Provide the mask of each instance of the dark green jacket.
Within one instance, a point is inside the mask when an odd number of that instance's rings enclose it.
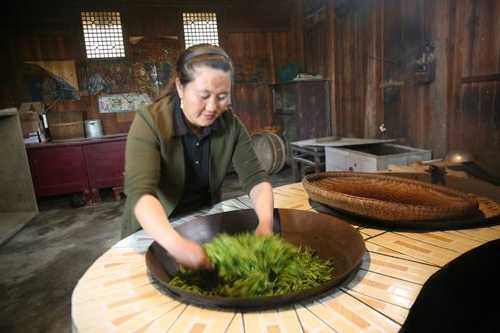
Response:
[[[150,108],[138,111],[132,124],[127,138],[125,172],[125,193],[127,197],[122,225],[122,237],[128,236],[141,228],[133,212],[136,203],[143,194],[151,194],[157,197],[168,215],[172,213],[182,196],[185,182],[185,169],[182,137],[174,135],[174,117],[173,104],[170,103],[160,111],[154,111]],[[221,127],[210,134],[209,187],[214,203],[220,200],[221,187],[228,168],[231,162],[238,175],[243,189],[248,193],[253,186],[268,179],[257,158],[251,144],[250,136],[241,121],[232,112],[228,111],[219,116]]]

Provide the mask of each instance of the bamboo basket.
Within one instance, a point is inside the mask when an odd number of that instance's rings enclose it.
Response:
[[[461,192],[444,187],[414,180],[367,173],[345,172],[325,172],[306,176],[303,180],[304,187],[309,196],[313,200],[333,208],[364,217],[386,221],[425,221],[446,219],[447,220],[463,219],[480,214],[478,201],[473,197]]]

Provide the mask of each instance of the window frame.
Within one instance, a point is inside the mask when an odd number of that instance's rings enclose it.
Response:
[[[123,61],[128,59],[129,52],[128,47],[128,36],[125,21],[126,16],[123,10],[121,10],[114,8],[81,8],[78,12],[79,26],[81,37],[81,50],[82,57],[85,61],[89,62],[104,61],[111,62],[118,61]],[[119,13],[120,17],[120,22],[123,41],[123,50],[124,54],[123,56],[103,57],[88,57],[87,50],[87,46],[85,42],[85,34],[83,25],[82,14],[85,12],[110,12]]]
[[[180,16],[182,33],[182,40],[184,48],[184,49],[188,49],[186,42],[186,35],[184,21],[184,14],[214,14],[215,18],[217,38],[217,44],[213,44],[212,42],[204,41],[200,41],[196,43],[190,45],[190,46],[195,45],[201,43],[207,43],[219,46],[221,46],[222,39],[220,30],[221,22],[219,13],[215,10],[211,9],[206,9],[204,10],[183,10],[180,12]]]

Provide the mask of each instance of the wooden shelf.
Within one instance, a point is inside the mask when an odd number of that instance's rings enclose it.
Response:
[[[274,112],[275,115],[284,116],[293,116],[297,115],[293,112],[283,112],[278,111]]]

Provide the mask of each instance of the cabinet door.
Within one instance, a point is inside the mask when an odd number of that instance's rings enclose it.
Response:
[[[299,92],[298,92],[300,100],[298,108],[298,122],[303,125],[299,127],[299,131],[298,136],[300,140],[329,136],[330,130],[330,109],[328,85],[328,81],[317,81],[300,82],[299,85]]]
[[[27,149],[35,189],[36,195],[40,197],[60,194],[75,193],[79,192],[84,193],[88,193],[89,186],[87,178],[87,172],[81,146],[77,145],[73,146],[59,146]]]
[[[273,85],[274,102],[273,125],[281,128],[285,140],[290,142],[328,136],[331,132],[329,90],[329,81],[322,80],[297,81]]]
[[[273,85],[274,102],[273,109],[274,114],[281,115],[295,115],[297,111],[297,105],[298,93],[297,89],[296,84],[286,84],[282,85]]]
[[[93,144],[84,145],[84,152],[87,165],[90,185],[92,189],[115,187],[123,185],[123,179],[125,152],[125,140],[119,140],[121,141],[104,142],[100,142]]]

